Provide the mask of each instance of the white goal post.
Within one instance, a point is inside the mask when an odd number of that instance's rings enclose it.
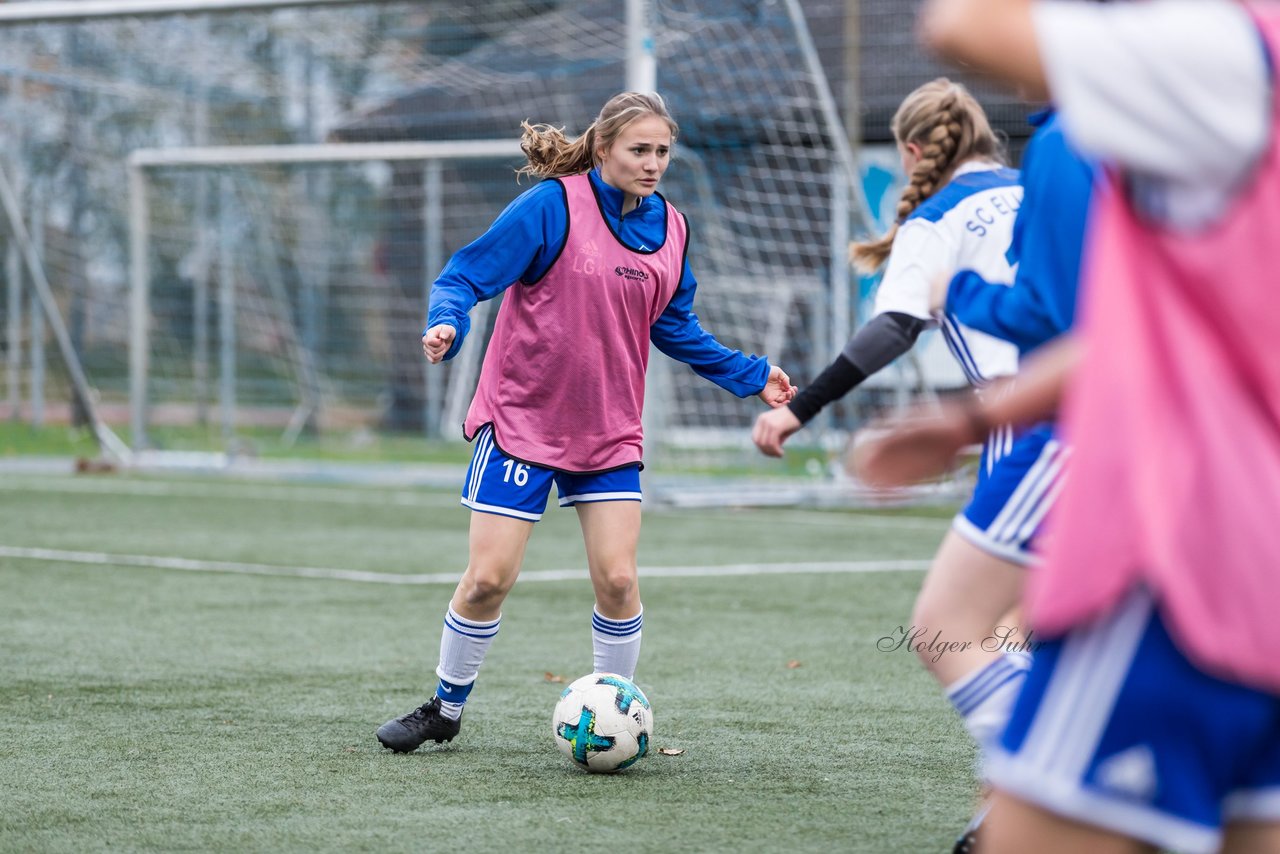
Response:
[[[130,316],[129,352],[130,424],[134,448],[147,447],[148,421],[151,310],[150,299],[150,231],[149,176],[154,170],[208,167],[231,169],[251,166],[420,161],[429,174],[424,195],[424,220],[428,225],[424,237],[429,256],[424,266],[427,271],[441,267],[440,251],[441,237],[437,229],[444,215],[438,183],[430,180],[442,160],[510,160],[521,156],[519,142],[513,139],[439,142],[336,143],[269,146],[215,146],[174,149],[140,149],[129,154]],[[225,349],[234,347],[234,319],[222,315],[218,325],[228,333],[222,336],[220,407],[224,432],[235,429],[235,356]],[[465,371],[455,373],[449,410],[458,412],[462,395],[469,393],[467,379],[475,374],[474,362],[481,348],[465,349]],[[307,373],[315,373],[308,354],[294,345],[296,362]],[[230,310],[234,297],[224,294],[218,305],[224,310]],[[307,380],[308,393],[315,389],[316,377]],[[314,406],[318,402],[308,399],[301,406]],[[428,399],[435,397],[431,388],[427,390]],[[433,374],[426,372],[428,384]]]
[[[304,7],[321,8],[373,2],[378,0],[24,0],[0,5],[0,24],[44,22],[69,22],[111,18],[134,18],[168,16],[178,14],[205,14]]]

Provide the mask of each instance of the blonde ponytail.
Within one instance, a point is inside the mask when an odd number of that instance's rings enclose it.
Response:
[[[868,274],[876,272],[887,260],[899,227],[916,208],[950,180],[957,166],[978,156],[995,161],[1003,161],[1001,147],[982,108],[964,86],[944,78],[938,78],[918,88],[905,99],[895,114],[891,128],[900,146],[912,143],[920,146],[920,154],[896,207],[894,225],[878,239],[850,244],[850,260],[859,271]]]
[[[529,175],[536,178],[558,177],[582,173],[592,168],[594,158],[592,146],[595,136],[595,126],[594,122],[577,140],[569,140],[564,134],[563,129],[544,124],[533,125],[526,120],[521,123],[522,133],[521,148],[526,157],[526,164],[517,170],[517,175]]]

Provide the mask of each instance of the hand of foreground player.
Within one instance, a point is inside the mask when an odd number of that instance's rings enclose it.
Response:
[[[903,485],[939,475],[949,469],[957,452],[968,444],[983,441],[992,424],[1027,426],[1053,416],[1082,356],[1082,344],[1068,333],[1041,347],[1024,361],[1017,376],[1003,378],[987,388],[981,398],[966,393],[944,403],[941,409],[922,412],[886,423],[883,434],[855,445],[846,456],[845,467],[848,472],[872,485],[885,486]]]
[[[970,411],[960,404],[948,403],[940,410],[920,411],[869,429],[873,437],[855,443],[846,455],[845,466],[849,473],[869,485],[881,487],[903,486],[938,476],[950,469],[958,452],[975,441],[981,441],[982,432]]]
[[[765,386],[759,394],[760,398],[771,407],[779,407],[784,405],[794,398],[797,390],[791,383],[787,374],[779,367],[775,365],[770,367],[770,372]]]
[[[798,417],[788,408],[784,406],[759,415],[753,429],[752,438],[759,450],[767,456],[778,457],[783,456],[783,444],[787,438],[799,430],[802,425]]]
[[[439,324],[428,329],[422,338],[424,355],[430,363],[435,364],[440,362],[448,351],[456,337],[456,331],[453,326],[445,324]]]

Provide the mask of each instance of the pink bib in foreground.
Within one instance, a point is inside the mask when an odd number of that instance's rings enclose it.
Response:
[[[1063,434],[1076,446],[1072,470],[1051,526],[1044,566],[1030,575],[1030,612],[1036,630],[1052,636],[1106,611],[1137,585],[1150,590],[1182,651],[1208,672],[1274,692],[1280,687],[1280,477],[1280,112],[1273,107],[1271,140],[1248,186],[1221,220],[1192,233],[1177,233],[1141,220],[1113,182],[1100,192],[1092,226],[1083,326],[1086,355],[1066,401]],[[1274,57],[1280,29],[1280,11],[1266,4],[1252,8]]]

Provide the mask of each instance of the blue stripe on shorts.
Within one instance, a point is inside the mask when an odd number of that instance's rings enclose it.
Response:
[[[995,461],[986,477],[981,477],[967,506],[953,521],[953,529],[973,545],[999,558],[1024,565],[1034,562],[1033,543],[1063,484],[1070,448],[1054,438],[1052,425],[1042,424],[1024,433],[1014,440],[1010,451]]]

